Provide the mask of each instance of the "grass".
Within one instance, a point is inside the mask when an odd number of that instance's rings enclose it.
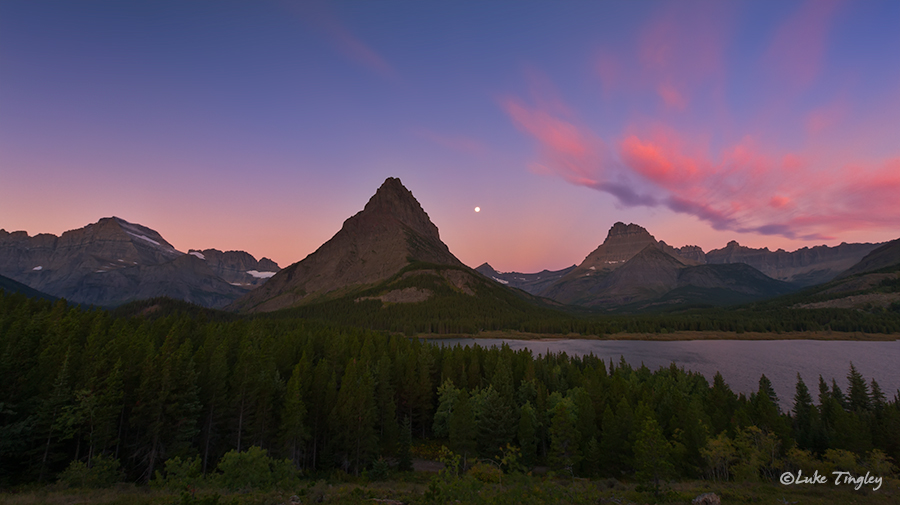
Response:
[[[200,489],[193,497],[173,491],[123,484],[113,488],[98,490],[61,490],[52,488],[0,493],[0,505],[21,505],[44,504],[57,505],[94,504],[179,505],[210,503],[221,505],[273,505],[290,503],[293,495],[298,496],[301,503],[376,504],[381,500],[394,500],[409,504],[442,503],[507,503],[519,505],[534,503],[604,503],[635,504],[654,503],[689,504],[698,495],[711,492],[721,497],[724,504],[745,503],[821,505],[828,504],[859,504],[886,505],[900,503],[900,481],[888,478],[877,492],[866,486],[857,491],[850,485],[835,486],[833,482],[817,485],[787,486],[776,483],[728,483],[705,481],[674,482],[664,486],[662,494],[658,497],[636,485],[609,479],[598,480],[542,478],[521,475],[504,480],[504,485],[482,483],[470,477],[462,478],[443,486],[428,483],[432,479],[439,480],[431,475],[419,474],[401,474],[391,481],[371,482],[360,479],[349,481],[304,481],[295,490],[230,492],[216,489]]]
[[[712,340],[820,340],[843,341],[895,341],[900,339],[900,334],[877,334],[858,332],[815,331],[771,333],[767,332],[745,332],[741,333],[718,331],[683,331],[664,333],[618,333],[603,335],[583,335],[575,333],[563,334],[546,334],[504,330],[502,331],[483,331],[476,334],[417,334],[418,338],[431,339],[465,338],[488,339],[537,340],[579,339],[594,340],[638,340],[661,341]]]

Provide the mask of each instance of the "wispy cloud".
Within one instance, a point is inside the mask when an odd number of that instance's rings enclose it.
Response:
[[[327,4],[313,1],[290,4],[300,17],[310,25],[321,31],[333,45],[337,51],[350,61],[374,72],[387,79],[396,80],[399,76],[395,68],[378,52],[356,35],[329,10]]]
[[[478,155],[483,154],[486,150],[484,143],[476,139],[462,135],[450,135],[441,133],[425,128],[419,128],[414,131],[414,135],[432,142],[443,147],[456,151],[472,155]]]
[[[829,33],[841,5],[841,0],[808,0],[778,27],[762,60],[764,68],[779,85],[785,85],[797,89],[803,89],[812,84],[822,71],[827,47]]]

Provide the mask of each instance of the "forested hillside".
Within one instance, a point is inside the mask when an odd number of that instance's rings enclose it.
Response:
[[[798,381],[792,412],[781,412],[768,379],[761,376],[759,390],[748,397],[735,395],[718,375],[711,385],[700,375],[672,367],[656,371],[584,357],[550,354],[537,357],[505,348],[446,348],[402,336],[287,317],[223,320],[178,311],[153,317],[124,317],[16,295],[0,294],[0,487],[55,480],[65,469],[120,465],[124,480],[146,482],[165,469],[167,460],[196,458],[203,472],[213,472],[229,451],[246,451],[255,445],[309,473],[338,469],[358,475],[381,458],[407,466],[411,438],[437,440],[468,461],[477,457],[508,461],[512,450],[526,466],[541,464],[568,475],[625,477],[651,481],[660,478],[770,479],[784,469],[857,462],[890,470],[888,458],[900,459],[900,399],[850,368],[848,391],[842,392],[834,382],[808,386]]]

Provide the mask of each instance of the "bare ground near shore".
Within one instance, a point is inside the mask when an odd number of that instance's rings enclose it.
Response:
[[[666,333],[620,333],[600,335],[584,335],[575,333],[565,334],[544,334],[514,331],[485,331],[474,334],[419,334],[417,338],[430,339],[467,338],[484,339],[541,340],[585,339],[590,340],[641,340],[664,341],[699,340],[821,340],[844,341],[895,341],[900,339],[900,334],[878,334],[858,332],[816,331],[771,333],[769,332],[746,332],[742,333],[718,331],[682,331]]]

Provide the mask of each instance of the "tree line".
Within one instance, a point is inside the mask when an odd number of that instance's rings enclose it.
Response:
[[[550,353],[537,356],[503,347],[443,347],[400,335],[295,318],[219,319],[176,310],[158,317],[115,316],[108,311],[0,294],[0,486],[51,482],[72,466],[86,470],[115,461],[129,481],[148,482],[172,461],[198,461],[203,473],[213,472],[227,456],[257,447],[307,473],[339,471],[357,474],[387,461],[408,469],[413,440],[438,440],[469,464],[479,459],[549,466],[553,471],[578,476],[622,476],[655,482],[668,478],[761,479],[791,466],[863,464],[889,471],[900,456],[900,400],[850,367],[848,391],[820,377],[816,398],[798,376],[792,410],[784,413],[768,379],[761,376],[758,392],[736,395],[718,374],[710,384],[702,375],[672,366],[653,371],[593,357]]]

